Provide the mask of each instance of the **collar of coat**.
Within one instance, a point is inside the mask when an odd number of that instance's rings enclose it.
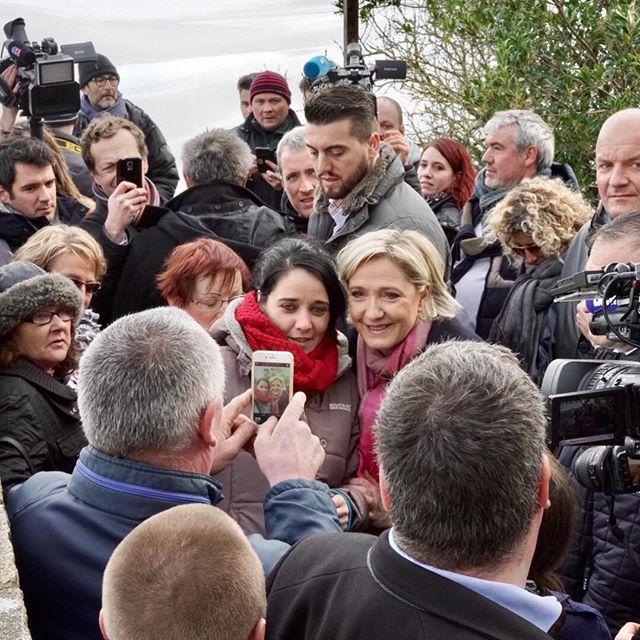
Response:
[[[391,188],[404,181],[404,168],[400,159],[389,145],[382,143],[378,157],[362,179],[342,202],[341,209],[345,215],[350,216],[368,206],[376,205],[388,192]],[[329,205],[329,200],[323,192],[321,192],[317,204],[318,211],[327,212]]]

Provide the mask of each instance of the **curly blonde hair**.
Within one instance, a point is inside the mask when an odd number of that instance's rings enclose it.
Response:
[[[533,243],[539,247],[541,255],[545,258],[561,258],[580,227],[592,217],[593,210],[580,194],[567,188],[564,184],[556,180],[539,177],[524,181],[512,189],[495,207],[488,216],[486,223],[495,234],[502,245],[504,254],[517,261],[521,260],[509,245],[512,237],[517,231],[531,236]]]

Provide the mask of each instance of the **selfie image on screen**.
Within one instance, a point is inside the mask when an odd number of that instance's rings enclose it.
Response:
[[[288,404],[290,395],[290,368],[288,364],[275,365],[271,363],[256,363],[254,369],[253,394],[253,416],[256,423],[261,424],[271,416],[281,416]]]

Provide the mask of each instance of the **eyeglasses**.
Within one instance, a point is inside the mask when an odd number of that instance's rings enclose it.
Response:
[[[191,302],[201,309],[206,309],[214,313],[221,310],[229,303],[236,299],[241,298],[243,294],[235,295],[228,299],[224,299],[218,296],[212,296],[205,300],[192,299]]]
[[[87,293],[94,294],[100,290],[101,286],[101,282],[86,282],[72,278],[69,278],[74,284],[78,289],[82,290],[84,289]]]
[[[31,316],[25,319],[25,321],[36,325],[46,325],[51,323],[55,315],[64,322],[70,322],[75,316],[75,310],[72,308],[64,308],[57,311],[48,311],[42,310],[34,312]]]
[[[92,79],[99,88],[104,87],[107,82],[116,87],[119,83],[119,78],[114,76],[97,76]]]
[[[538,254],[541,250],[539,246],[534,244],[529,245],[515,246],[509,246],[510,250],[519,256],[524,257],[526,253],[533,254]]]

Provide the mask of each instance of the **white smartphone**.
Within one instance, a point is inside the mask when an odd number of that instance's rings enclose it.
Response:
[[[253,353],[251,370],[253,395],[252,410],[252,419],[258,424],[262,424],[271,416],[279,417],[287,406],[293,394],[293,376],[294,362],[292,353],[283,351],[264,351],[260,350]]]

